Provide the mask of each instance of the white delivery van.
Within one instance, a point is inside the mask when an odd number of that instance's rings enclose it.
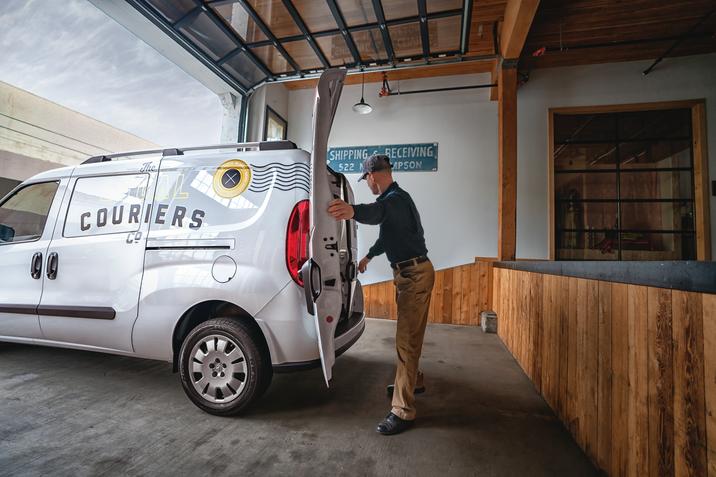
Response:
[[[254,143],[128,153],[89,158],[83,165],[44,172],[26,181],[0,201],[0,341],[24,343],[90,350],[173,362],[187,396],[200,408],[215,415],[237,414],[266,390],[274,371],[302,369],[322,365],[327,384],[335,357],[357,341],[364,329],[363,294],[356,276],[356,227],[354,221],[337,222],[327,214],[327,203],[336,196],[352,203],[354,197],[346,178],[326,167],[326,145],[345,74],[334,69],[321,76],[316,94],[312,155],[287,142]]]

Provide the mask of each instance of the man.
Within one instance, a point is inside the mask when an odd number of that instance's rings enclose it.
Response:
[[[359,272],[364,273],[372,258],[385,252],[393,270],[398,313],[396,339],[397,367],[394,385],[388,387],[388,393],[392,395],[392,410],[378,426],[377,431],[384,435],[398,434],[412,426],[416,415],[414,393],[424,392],[421,373],[418,367],[428,315],[431,294],[434,282],[434,269],[428,258],[420,216],[410,195],[393,180],[389,158],[384,155],[374,155],[363,161],[363,173],[359,180],[365,179],[373,194],[378,195],[376,202],[369,204],[351,205],[339,199],[330,202],[328,212],[337,220],[354,219],[363,224],[380,225],[379,238],[359,264]]]

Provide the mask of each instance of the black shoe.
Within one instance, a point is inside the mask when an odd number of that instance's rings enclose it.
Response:
[[[408,429],[413,425],[414,421],[412,420],[405,420],[400,418],[391,412],[377,427],[377,432],[383,435],[392,435],[400,433]]]
[[[386,390],[388,397],[392,398],[394,391],[394,386],[393,384],[386,386]],[[414,390],[414,394],[421,394],[425,392],[426,390],[425,386],[420,386],[422,387],[416,387]]]

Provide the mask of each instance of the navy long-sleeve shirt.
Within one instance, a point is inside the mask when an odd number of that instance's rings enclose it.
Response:
[[[369,250],[367,257],[372,258],[385,252],[388,259],[392,264],[420,256],[427,255],[423,229],[418,211],[410,195],[394,181],[372,204],[358,204],[353,206],[355,220],[361,223],[380,226],[379,238]]]

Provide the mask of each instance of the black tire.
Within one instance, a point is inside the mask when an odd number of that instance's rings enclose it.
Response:
[[[263,394],[270,384],[272,377],[272,367],[269,354],[262,335],[256,328],[238,319],[226,318],[213,318],[196,326],[186,337],[181,345],[179,368],[181,384],[189,399],[198,407],[208,413],[220,416],[228,416],[238,414]],[[245,367],[245,373],[239,373],[243,378],[243,387],[239,392],[228,396],[231,400],[227,402],[216,402],[216,396],[199,393],[193,382],[200,382],[201,373],[194,373],[192,369],[193,365],[192,351],[197,344],[207,340],[212,335],[225,337],[236,344],[244,357]]]

